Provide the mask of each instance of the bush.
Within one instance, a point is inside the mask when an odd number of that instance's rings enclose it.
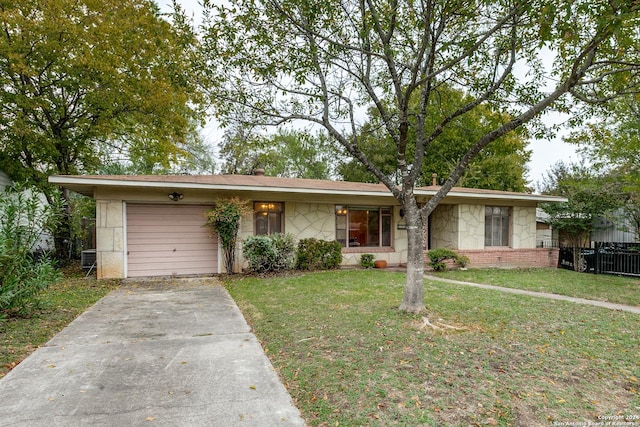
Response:
[[[362,254],[361,257],[360,261],[360,265],[364,268],[372,268],[375,266],[374,261],[374,255],[372,254]]]
[[[251,236],[243,242],[243,253],[245,258],[248,262],[250,271],[256,273],[276,272],[291,269],[293,266],[295,255],[295,244],[291,235],[276,234],[268,235]]]
[[[469,261],[468,257],[459,255],[454,251],[449,249],[443,248],[438,248],[429,251],[428,254],[430,261],[430,265],[434,271],[443,271],[446,269],[446,265],[445,260],[450,259],[461,266],[461,267],[465,267]]]
[[[342,247],[338,241],[327,241],[310,238],[299,240],[296,263],[296,268],[302,270],[317,270],[334,269],[339,267],[342,261]]]
[[[37,304],[37,294],[59,279],[60,275],[54,266],[53,262],[46,253],[34,253],[42,234],[52,230],[57,224],[59,217],[59,207],[43,204],[36,193],[30,191],[24,186],[15,186],[0,194],[0,317],[4,317],[10,314],[27,314],[31,308]]]

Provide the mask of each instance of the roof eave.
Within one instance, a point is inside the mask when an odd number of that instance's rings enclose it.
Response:
[[[311,194],[336,195],[352,195],[394,198],[390,191],[375,191],[349,190],[270,186],[227,184],[214,184],[187,182],[163,181],[148,181],[84,178],[80,176],[63,176],[57,175],[49,177],[49,182],[72,189],[86,195],[92,196],[94,189],[98,186],[102,186],[126,188],[165,188],[253,192],[251,191],[278,193]],[[452,197],[480,200],[510,200],[527,201],[540,203],[551,202],[566,202],[568,199],[562,197],[520,193],[492,193],[464,191],[458,191],[454,189],[448,193],[447,197]],[[431,197],[437,193],[437,189],[417,189],[413,193],[417,195]]]

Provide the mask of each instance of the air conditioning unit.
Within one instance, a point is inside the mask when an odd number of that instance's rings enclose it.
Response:
[[[88,249],[90,250],[85,250],[81,251],[81,265],[84,271],[85,270],[89,270],[95,267],[96,259],[96,250],[94,249]]]

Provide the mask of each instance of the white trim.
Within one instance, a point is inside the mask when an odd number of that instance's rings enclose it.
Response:
[[[128,249],[127,246],[128,242],[127,235],[127,229],[128,225],[127,216],[127,202],[123,201],[122,204],[122,215],[123,215],[122,219],[123,229],[122,233],[123,233],[122,237],[123,241],[123,272],[124,278],[128,278],[128,258],[127,253]]]

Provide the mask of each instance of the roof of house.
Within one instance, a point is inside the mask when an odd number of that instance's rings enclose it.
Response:
[[[99,186],[127,188],[164,188],[169,187],[177,189],[229,190],[246,191],[258,190],[285,193],[295,193],[347,195],[351,194],[377,196],[391,196],[389,189],[383,184],[361,183],[355,182],[275,177],[260,175],[56,175],[49,177],[49,182],[89,196],[93,196],[94,189]],[[560,197],[524,193],[455,187],[448,193],[448,197],[484,198],[522,200],[541,202],[561,202],[567,200]],[[415,195],[433,196],[440,190],[441,186],[427,186],[414,189]]]

